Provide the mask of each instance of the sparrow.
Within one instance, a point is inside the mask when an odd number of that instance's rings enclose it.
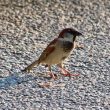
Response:
[[[28,66],[23,70],[21,71],[25,71],[30,72],[31,69],[36,65],[38,66],[40,64],[45,64],[45,66],[49,68],[49,75],[54,79],[56,78],[55,73],[54,75],[51,71],[51,66],[53,65],[57,65],[59,68],[61,72],[64,76],[77,76],[80,74],[71,74],[68,70],[64,69],[63,65],[63,61],[68,57],[75,46],[75,42],[76,36],[78,36],[82,35],[81,33],[76,30],[72,28],[66,28],[64,29],[60,32],[59,36],[52,41],[50,43],[45,49],[42,53],[38,59],[39,60],[36,60]]]

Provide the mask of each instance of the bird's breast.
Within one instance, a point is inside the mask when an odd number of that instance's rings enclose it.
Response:
[[[49,55],[48,56],[45,60],[44,63],[49,64],[47,65],[57,64],[61,63],[63,60],[69,56],[70,52],[71,51],[73,47],[73,43],[67,42],[62,42],[64,43],[56,44],[55,50]]]

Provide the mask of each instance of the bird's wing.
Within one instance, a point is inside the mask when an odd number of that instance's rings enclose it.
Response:
[[[46,59],[50,53],[51,54],[55,49],[55,46],[58,39],[59,38],[55,38],[54,40],[50,42],[50,43],[42,53],[38,60],[39,63]]]

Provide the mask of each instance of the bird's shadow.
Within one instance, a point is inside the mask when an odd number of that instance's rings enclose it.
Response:
[[[43,82],[41,81],[46,81],[51,79],[51,77],[46,76],[45,73],[36,73],[36,75],[24,73],[22,75],[21,72],[17,72],[17,73],[12,74],[6,77],[0,77],[0,89],[8,89],[10,87],[24,83],[26,83],[30,81],[35,80],[39,82],[39,81]],[[81,67],[85,68],[82,66],[77,66],[79,67],[83,68]],[[75,67],[78,67],[74,65],[72,65]],[[90,69],[86,67],[84,67],[87,69]],[[91,68],[90,71],[92,71]]]
[[[5,77],[1,77],[0,80],[0,89],[8,89],[10,87],[21,84],[22,83],[24,83],[32,80],[36,80],[40,78],[41,80],[45,78],[49,80],[51,78],[44,76],[46,77],[41,77],[42,75],[43,74],[35,76],[28,74],[24,74],[26,75],[21,76],[17,74],[12,74],[12,75]]]

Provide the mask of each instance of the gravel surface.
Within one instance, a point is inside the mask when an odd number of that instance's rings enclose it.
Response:
[[[0,0],[0,110],[110,110],[110,0],[17,0]],[[52,69],[59,75],[58,79],[54,81],[50,79],[46,73],[47,69],[42,65],[37,67],[33,69],[32,73],[22,73],[21,70],[33,61],[38,58],[45,47],[51,40],[58,36],[59,32],[66,27],[73,27],[83,33],[83,36],[77,38],[77,42],[78,42],[84,45],[84,49],[74,49],[72,53],[69,57],[65,62],[65,67],[69,69],[71,72],[80,74],[79,78],[70,78],[61,76],[57,67],[54,65]],[[48,87],[42,87],[42,83],[48,83],[51,85]]]

